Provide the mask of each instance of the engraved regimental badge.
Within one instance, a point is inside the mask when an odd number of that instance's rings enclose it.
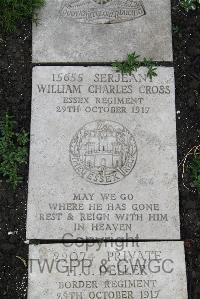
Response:
[[[87,124],[78,131],[72,139],[70,145],[70,159],[73,167],[77,174],[89,182],[97,184],[107,185],[115,183],[121,180],[131,172],[135,165],[137,157],[137,149],[135,140],[132,134],[125,127],[118,123],[111,121],[95,121]]]
[[[146,14],[144,6],[142,0],[63,0],[60,11],[60,15],[68,18],[73,19],[79,22],[102,24],[114,23],[126,21],[135,19],[143,16]]]

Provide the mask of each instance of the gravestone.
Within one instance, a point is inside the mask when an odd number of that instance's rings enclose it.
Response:
[[[116,59],[122,59],[126,58],[127,54],[135,51],[142,56],[150,57],[157,61],[172,61],[171,13],[170,0],[107,0],[103,1],[99,0],[61,0],[57,1],[47,0],[45,6],[39,13],[39,21],[37,25],[33,24],[33,62],[96,62],[110,62]]]
[[[141,68],[131,76],[119,74],[109,67],[96,67],[52,66],[50,67],[34,67],[33,72],[33,83],[29,185],[27,228],[27,239],[34,239],[123,239],[180,239],[177,175],[176,136],[174,81],[174,69],[169,67],[159,67],[157,71],[158,76],[150,80],[147,76],[147,69]]]
[[[185,259],[184,254],[184,247],[182,242],[154,242],[136,243],[118,242],[116,243],[86,243],[35,245],[30,245],[29,258],[29,278],[28,299],[36,299],[40,298],[47,299],[108,299],[143,299],[147,298],[152,299],[187,299]]]

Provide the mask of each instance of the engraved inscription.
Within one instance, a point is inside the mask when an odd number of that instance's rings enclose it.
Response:
[[[102,4],[100,5],[105,4],[109,2],[113,0],[92,0],[98,4]]]
[[[79,22],[89,23],[104,24],[115,23],[132,20],[143,16],[146,14],[144,6],[142,0],[117,0],[119,1],[113,0],[64,0],[61,6],[60,13],[59,13],[61,17],[66,17],[70,19],[73,19]]]
[[[125,127],[118,123],[111,121],[95,121],[87,124],[79,130],[73,138],[70,144],[70,159],[73,167],[78,174],[89,182],[97,184],[107,185],[115,183],[119,181],[131,172],[135,165],[137,157],[137,149],[135,140],[133,136]]]

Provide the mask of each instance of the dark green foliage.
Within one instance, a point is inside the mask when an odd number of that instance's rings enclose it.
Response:
[[[177,34],[180,33],[181,30],[179,26],[175,25],[172,27],[173,33]]]
[[[118,71],[122,73],[123,74],[127,74],[127,72],[130,76],[132,72],[137,70],[140,66],[140,63],[138,59],[139,57],[139,55],[136,55],[135,51],[134,53],[130,54],[128,54],[127,60],[120,62],[121,61],[116,61],[111,65]]]
[[[139,60],[140,56],[138,55],[134,52],[135,53],[128,54],[127,60],[123,61],[115,61],[112,65],[112,67],[116,69],[116,71],[120,72],[123,74],[127,74],[131,75],[133,71],[134,72],[137,71],[140,66],[144,65],[148,69],[147,72],[147,77],[148,77],[152,80],[153,77],[157,76],[156,69],[157,69],[155,65],[152,60],[153,59],[148,59],[144,58],[143,62],[140,62]]]
[[[152,59],[147,60],[145,57],[143,62],[145,66],[146,66],[148,70],[147,73],[147,77],[148,77],[152,80],[153,77],[157,76],[156,69],[157,71],[157,68],[153,62]]]
[[[200,8],[200,0],[180,0],[180,6],[187,12],[189,12],[191,10],[195,10],[199,8]]]
[[[32,19],[33,21],[37,21],[37,16],[36,11],[44,5],[45,1],[46,0],[0,0],[0,28],[2,31],[9,32],[15,31],[18,22],[20,22],[28,18],[28,19]]]
[[[199,192],[200,192],[200,153],[199,155],[195,155],[191,164],[191,172],[194,186],[196,187]]]
[[[8,182],[12,185],[13,189],[14,189],[22,182],[22,178],[19,174],[20,166],[27,164],[27,159],[28,155],[27,144],[29,139],[27,133],[23,130],[17,133],[14,130],[15,123],[12,117],[6,114],[0,122],[0,175],[6,178]]]

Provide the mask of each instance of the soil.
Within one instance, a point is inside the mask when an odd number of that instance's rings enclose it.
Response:
[[[188,168],[192,156],[187,154],[192,148],[200,144],[200,10],[186,14],[180,8],[178,4],[179,0],[172,0],[173,43],[174,51],[174,61],[176,85],[177,134],[178,150],[181,227],[182,238],[185,242],[187,269],[189,299],[200,299],[200,286],[198,282],[200,279],[200,196],[192,185],[191,179]],[[27,273],[28,247],[25,236],[28,168],[27,166],[20,170],[25,180],[14,193],[9,185],[1,178],[0,183],[0,293],[0,298],[27,298]],[[25,22],[18,26],[17,32],[0,36],[0,116],[8,111],[12,114],[17,122],[16,129],[24,128],[29,132],[30,126],[31,104],[31,90],[32,86],[31,77],[32,66],[31,61],[31,26],[30,22]],[[185,167],[185,173],[182,172]]]

